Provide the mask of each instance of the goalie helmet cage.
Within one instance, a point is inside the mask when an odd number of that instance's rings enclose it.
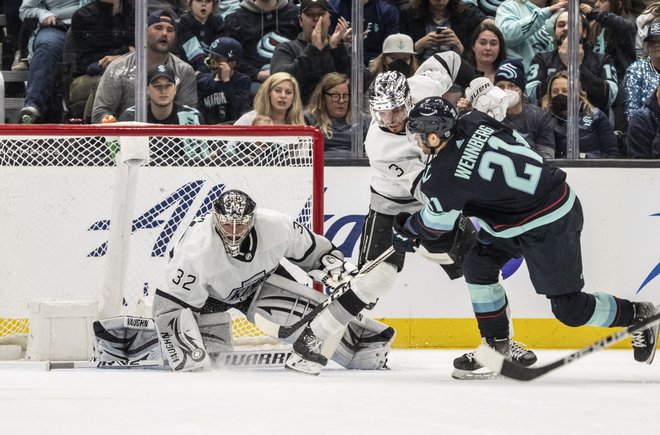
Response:
[[[241,189],[250,195],[260,207],[271,208],[285,213],[317,233],[323,234],[323,137],[317,129],[306,126],[170,126],[105,124],[101,125],[0,125],[0,169],[3,182],[0,191],[0,262],[3,272],[0,279],[0,343],[23,342],[29,330],[28,305],[29,301],[99,301],[103,313],[150,316],[150,301],[161,282],[169,251],[192,221],[210,210],[212,202],[226,189]],[[139,167],[121,163],[122,144],[134,142],[140,138],[148,140],[150,162]],[[232,324],[237,342],[265,335],[239,316]],[[111,217],[118,219],[125,215],[124,225],[113,225]]]

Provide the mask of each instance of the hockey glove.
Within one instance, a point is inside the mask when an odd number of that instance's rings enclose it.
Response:
[[[335,249],[328,254],[324,255],[321,259],[322,270],[312,270],[307,274],[315,281],[320,282],[334,289],[335,288],[348,281],[355,275],[358,273],[358,268],[351,263],[344,260],[344,256],[340,251]]]
[[[419,242],[409,225],[406,225],[408,220],[411,215],[410,213],[400,213],[394,218],[392,232],[392,245],[395,251],[402,253],[409,252],[415,252],[419,244]]]
[[[474,79],[466,89],[465,94],[474,109],[485,113],[492,117],[498,121],[502,121],[506,116],[506,112],[509,105],[509,95],[503,90],[493,85],[487,77],[479,77]]]

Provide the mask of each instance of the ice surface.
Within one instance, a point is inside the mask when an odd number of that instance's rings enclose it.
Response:
[[[450,377],[452,359],[465,350],[395,350],[390,357],[390,371],[350,371],[330,365],[318,378],[280,370],[217,370],[201,373],[178,373],[148,370],[60,370],[47,372],[23,369],[0,369],[0,435],[29,434],[109,434],[120,435],[143,434],[510,434],[660,434],[656,421],[660,402],[660,361],[651,366],[634,362],[631,351],[609,350],[596,353],[531,382],[504,380],[457,381]],[[568,354],[567,350],[537,351],[541,365]]]

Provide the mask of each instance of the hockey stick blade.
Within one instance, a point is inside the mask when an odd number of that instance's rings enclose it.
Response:
[[[319,314],[325,307],[345,293],[351,288],[348,284],[344,284],[333,292],[327,299],[320,303],[313,309],[305,315],[299,320],[292,324],[287,326],[277,325],[259,314],[255,312],[255,324],[257,327],[271,336],[283,339],[289,337]],[[362,276],[370,272],[395,252],[394,248],[390,247],[379,256],[365,265],[353,279],[357,277]]]
[[[608,347],[626,338],[639,331],[660,323],[660,306],[656,308],[656,314],[639,323],[624,328],[609,336],[608,336],[565,357],[545,365],[533,367],[527,367],[507,359],[506,357],[488,346],[484,345],[479,346],[475,352],[475,359],[482,365],[489,368],[494,372],[509,378],[521,381],[530,381],[550,372],[558,368],[569,364],[587,355]]]

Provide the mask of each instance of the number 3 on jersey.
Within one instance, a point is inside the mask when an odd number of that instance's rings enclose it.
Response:
[[[534,194],[536,190],[541,174],[542,170],[541,166],[528,163],[525,164],[523,172],[527,177],[522,176],[517,173],[513,160],[507,155],[496,151],[501,149],[511,153],[526,157],[541,164],[543,161],[542,157],[535,153],[532,149],[525,146],[509,144],[496,137],[490,137],[487,145],[495,151],[484,151],[479,166],[478,173],[485,181],[492,181],[493,175],[497,166],[501,169],[506,184],[511,188],[525,193]]]

